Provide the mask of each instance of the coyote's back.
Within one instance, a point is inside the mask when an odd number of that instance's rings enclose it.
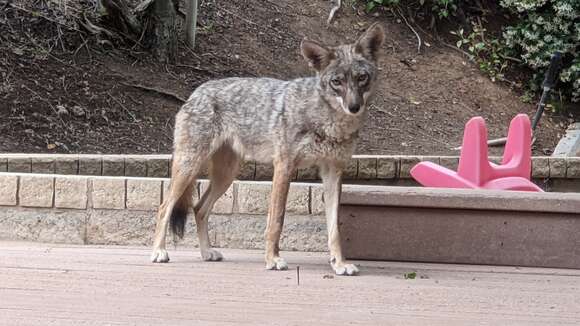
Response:
[[[267,163],[272,162],[277,154],[305,163],[316,160],[343,160],[349,157],[354,149],[354,141],[366,115],[366,110],[378,73],[375,60],[374,38],[370,37],[358,43],[330,48],[325,48],[311,41],[304,41],[302,47],[304,55],[313,67],[319,71],[318,76],[285,81],[268,78],[231,78],[207,82],[196,90],[181,109],[176,119],[175,151],[193,149],[197,152],[206,149],[209,155],[223,146],[230,146],[237,153],[245,158]]]

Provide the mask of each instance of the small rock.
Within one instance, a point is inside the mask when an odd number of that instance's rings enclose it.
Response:
[[[75,116],[84,116],[86,114],[85,109],[79,106],[74,106],[73,108],[72,106],[72,111]]]
[[[58,105],[56,106],[57,112],[57,114],[60,115],[68,115],[69,113],[67,109],[66,109],[64,105]]]
[[[553,154],[553,150],[549,148],[543,148],[542,151],[544,155],[548,156],[552,154]]]

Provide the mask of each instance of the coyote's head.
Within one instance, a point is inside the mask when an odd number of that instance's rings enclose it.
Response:
[[[378,74],[377,63],[377,53],[381,47],[384,40],[384,29],[376,22],[354,43],[335,47],[327,47],[309,40],[302,40],[301,50],[304,57],[319,74],[320,80],[320,86],[326,99],[333,107],[351,115],[358,115],[363,113],[373,92],[373,86]]]

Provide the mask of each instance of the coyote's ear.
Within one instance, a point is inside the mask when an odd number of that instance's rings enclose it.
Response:
[[[361,35],[355,44],[355,51],[359,53],[369,60],[376,61],[377,59],[377,52],[381,47],[384,41],[385,33],[383,27],[379,23],[375,23],[369,27],[365,33]]]
[[[319,72],[323,70],[330,62],[333,56],[332,51],[324,47],[313,41],[305,39],[301,42],[301,51],[303,56],[312,68]]]

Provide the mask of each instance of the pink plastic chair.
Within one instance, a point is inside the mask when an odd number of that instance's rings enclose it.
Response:
[[[504,155],[500,166],[488,161],[487,132],[484,119],[480,117],[474,117],[466,124],[460,158],[457,172],[451,170],[431,162],[420,162],[411,169],[410,173],[415,180],[424,186],[430,187],[511,190],[543,192],[543,190],[530,181],[531,167],[531,127],[529,117],[525,114],[518,114],[510,124]]]

